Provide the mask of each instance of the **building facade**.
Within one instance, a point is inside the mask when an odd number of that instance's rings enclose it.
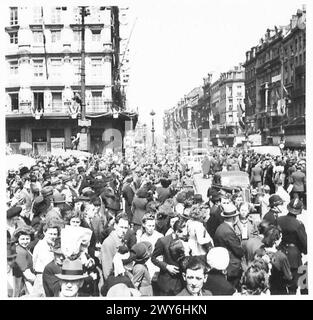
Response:
[[[245,76],[243,67],[240,65],[235,67],[227,72],[221,74],[219,80],[214,82],[211,87],[211,107],[214,120],[212,123],[212,129],[210,135],[213,146],[234,146],[240,144],[244,138],[244,129],[242,125],[240,125],[240,120],[245,111],[245,93],[244,78]]]
[[[17,153],[20,142],[28,142],[36,153],[51,151],[55,148],[71,148],[71,140],[79,133],[78,119],[81,113],[81,83],[82,61],[81,57],[82,47],[82,19],[79,7],[42,7],[38,6],[28,7],[8,7],[6,26],[7,44],[5,54],[7,77],[5,88],[6,96],[6,140]],[[88,7],[89,15],[85,17],[85,93],[86,119],[91,121],[88,138],[91,151],[102,152],[108,147],[122,152],[123,138],[125,131],[125,121],[132,119],[135,123],[138,116],[134,113],[128,114],[125,109],[125,100],[120,79],[119,40],[119,7]]]
[[[255,135],[260,137],[256,139],[262,144],[271,144],[278,145],[282,143],[287,147],[305,147],[305,68],[306,50],[305,46],[306,30],[306,11],[304,7],[303,10],[298,10],[296,15],[293,15],[289,25],[278,28],[276,27],[272,30],[268,29],[264,37],[257,46],[246,52],[245,72],[246,102],[246,111],[247,119],[246,124],[249,140],[255,140]]]

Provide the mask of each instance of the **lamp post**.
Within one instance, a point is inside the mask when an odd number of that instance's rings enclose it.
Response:
[[[154,125],[154,118],[155,114],[154,110],[151,110],[150,114],[152,118],[152,126],[151,130],[152,136],[152,149],[155,154],[155,139],[154,134],[155,130]]]
[[[79,146],[79,150],[89,151],[90,147],[90,135],[89,133],[90,121],[86,120],[86,113],[85,90],[85,17],[90,14],[89,8],[88,10],[86,6],[80,6],[81,22],[81,120],[78,120],[78,126],[80,127]]]
[[[147,125],[145,124],[143,124],[143,134],[144,148],[145,153],[146,151],[146,129]]]

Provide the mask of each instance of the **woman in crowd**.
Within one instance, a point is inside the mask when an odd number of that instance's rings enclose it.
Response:
[[[279,227],[272,226],[265,232],[263,241],[265,253],[269,256],[270,260],[271,269],[271,273],[269,279],[270,289],[271,295],[284,295],[288,294],[288,283],[293,279],[292,275],[289,262],[287,257],[284,252],[280,248],[280,244],[282,239],[282,235],[281,231]]]
[[[209,249],[213,247],[213,241],[203,224],[207,209],[206,206],[197,205],[193,205],[191,209],[189,214],[189,218],[187,222],[187,228],[189,237],[188,242],[191,252],[191,256],[196,256],[205,255],[209,250]]]
[[[132,281],[136,289],[139,290],[142,296],[153,296],[153,291],[151,282],[151,278],[146,263],[150,258],[152,253],[152,246],[149,242],[145,241],[143,242],[139,242],[132,247],[131,251],[134,255],[133,256],[134,264],[132,272],[133,276]]]
[[[32,294],[32,287],[36,276],[35,276],[33,268],[33,264],[32,255],[28,248],[32,239],[33,241],[34,232],[33,228],[26,225],[16,229],[13,236],[15,240],[16,244],[16,263],[21,273],[20,277],[18,277],[19,282],[17,290],[18,290],[18,296],[25,294]]]
[[[242,202],[239,206],[239,218],[237,221],[236,225],[237,231],[241,239],[242,246],[249,239],[258,235],[258,225],[253,219],[250,215],[252,209],[251,205],[247,202]]]

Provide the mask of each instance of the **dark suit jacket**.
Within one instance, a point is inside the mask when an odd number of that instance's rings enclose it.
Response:
[[[206,282],[203,287],[203,289],[208,290],[215,296],[216,295],[232,295],[234,294],[236,290],[221,272],[217,270],[213,269],[208,273],[207,277],[208,277]]]
[[[251,169],[251,182],[260,182],[262,181],[262,177],[263,171],[261,167],[260,166],[256,166]]]
[[[129,183],[128,183],[124,185],[122,189],[122,194],[125,200],[125,212],[129,215],[131,215],[132,212],[131,211],[132,202],[135,194]]]
[[[206,229],[213,240],[216,230],[220,224],[224,221],[222,217],[221,218],[221,213],[222,211],[220,206],[218,206],[214,205],[210,210],[210,216],[207,222],[206,223]]]
[[[178,262],[173,260],[169,250],[169,247],[172,241],[174,241],[172,233],[169,235],[158,239],[155,245],[155,248],[152,254],[151,259],[152,263],[159,267],[160,270],[157,281],[160,289],[164,292],[172,292],[174,296],[179,293],[183,288],[184,284],[181,273],[176,275],[172,275],[167,271],[166,267],[168,264],[173,265],[179,267]],[[163,261],[159,261],[157,258],[161,256],[163,257]]]
[[[240,243],[240,239],[237,236],[235,232],[227,223],[223,222],[217,229],[215,233],[214,240],[214,244],[216,247],[219,246],[226,248],[229,252],[230,256],[230,261],[227,270],[228,277],[235,277],[240,275],[241,269],[241,260],[244,255],[244,251]]]
[[[57,277],[54,275],[61,273],[61,267],[56,264],[54,260],[45,266],[43,273],[43,285],[45,293],[47,297],[52,297],[57,296],[61,288],[61,280]]]
[[[161,204],[162,203],[167,199],[171,197],[171,192],[170,188],[159,187],[155,189],[157,190],[156,191],[158,195],[158,200]]]
[[[287,214],[287,215],[279,217],[277,221],[282,230],[282,237],[281,246],[286,248],[285,254],[287,255],[291,268],[297,268],[302,264],[301,257],[301,253],[307,254],[307,236],[305,228],[302,222],[298,221],[295,216],[291,214]],[[295,246],[286,246],[292,244]]]
[[[187,289],[185,287],[181,292],[176,295],[177,296],[191,296],[191,295]],[[202,296],[212,296],[212,293],[208,290],[202,290]]]

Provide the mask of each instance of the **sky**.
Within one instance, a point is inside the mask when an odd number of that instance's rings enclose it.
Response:
[[[151,118],[149,114],[152,109],[156,112],[155,119],[157,134],[162,134],[162,118],[165,110],[175,106],[180,99],[194,88],[203,84],[203,78],[209,73],[213,73],[213,80],[217,80],[221,72],[225,72],[237,65],[245,61],[245,53],[253,46],[257,45],[266,32],[266,28],[289,24],[292,15],[307,2],[295,0],[255,1],[240,0],[236,1],[224,0],[178,0],[169,0],[147,1],[135,0],[130,4],[128,17],[129,27],[134,27],[129,43],[129,70],[130,78],[127,90],[127,96],[129,107],[139,110],[139,120],[151,126]]]

